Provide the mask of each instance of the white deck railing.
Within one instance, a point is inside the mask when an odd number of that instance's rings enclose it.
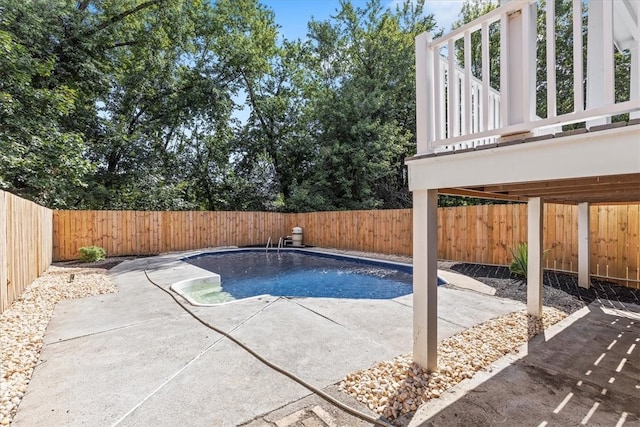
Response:
[[[585,75],[583,68],[583,4],[581,0],[571,0],[573,11],[573,39],[561,41],[573,45],[573,112],[558,114],[556,67],[555,1],[547,1],[543,11],[546,24],[546,79],[542,82],[536,81],[537,64],[536,41],[542,38],[537,33],[537,5],[535,0],[511,1],[510,2],[434,41],[427,32],[416,37],[416,69],[418,154],[472,147],[493,142],[499,137],[530,132],[535,135],[549,132],[564,125],[630,113],[635,117],[640,109],[640,93],[638,72],[640,68],[638,16],[637,5],[628,0],[610,1],[592,1],[588,10],[588,63],[587,94],[584,89]],[[614,58],[614,42],[622,49],[631,50],[631,94],[628,101],[615,103]],[[499,33],[500,42],[499,71],[499,91],[491,85],[490,30]],[[480,77],[472,74],[472,38],[481,40]],[[541,118],[536,116],[536,91],[546,89],[547,115]],[[462,67],[458,58],[463,58]],[[616,19],[614,32],[614,14]]]
[[[451,66],[450,59],[439,54],[440,62],[434,68],[434,73],[444,85],[436,87],[434,93],[437,122],[442,125],[435,128],[436,138],[440,140],[446,139],[448,135],[461,136],[465,130],[472,134],[478,133],[485,129],[500,129],[500,95],[498,91],[483,84],[482,80],[472,76],[465,80],[465,73],[464,69],[456,65]],[[476,139],[455,144],[445,145],[444,150],[457,150],[475,147],[481,145],[495,142],[496,136],[486,138]],[[446,121],[442,118],[453,117],[453,120]],[[450,69],[454,69],[450,80],[449,73]],[[482,103],[486,101],[486,105],[484,109]],[[468,81],[470,86],[465,87]],[[448,97],[453,94],[453,99]],[[453,89],[449,92],[449,87]]]

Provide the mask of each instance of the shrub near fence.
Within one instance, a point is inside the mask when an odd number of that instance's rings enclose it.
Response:
[[[412,209],[386,210],[323,212],[291,214],[255,212],[144,212],[122,211],[55,211],[54,216],[54,260],[76,259],[78,247],[93,245],[103,246],[109,255],[145,255],[220,246],[265,245],[270,236],[276,245],[279,237],[290,234],[292,226],[303,226],[304,243],[314,246],[394,254],[412,255]],[[525,204],[439,208],[438,242],[439,258],[443,259],[501,265],[508,265],[511,260],[510,249],[527,240],[527,209]],[[591,247],[590,251],[592,274],[624,280],[629,286],[640,287],[640,241],[638,228],[640,221],[640,205],[591,206]],[[547,268],[577,272],[577,211],[575,206],[546,204],[545,209],[544,232],[544,248],[551,250],[545,260]]]
[[[26,286],[32,283],[52,262],[52,211],[36,204],[0,190],[0,313],[9,307],[14,300],[22,294]]]

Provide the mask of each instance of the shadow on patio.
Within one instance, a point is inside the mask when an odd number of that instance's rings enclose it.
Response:
[[[419,409],[412,420],[401,424],[412,426],[456,426],[523,425],[534,426],[561,425],[584,425],[611,426],[636,425],[640,420],[638,401],[640,394],[640,306],[629,306],[633,311],[622,311],[591,304],[532,340],[525,346],[526,355],[511,363],[503,363],[504,369],[499,366],[491,373],[477,374],[475,378],[460,384],[440,399],[431,401]]]

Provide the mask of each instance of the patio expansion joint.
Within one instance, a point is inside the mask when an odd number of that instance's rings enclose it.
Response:
[[[252,418],[245,421],[240,422],[237,426],[245,426],[257,421],[263,421],[267,425],[271,426],[275,426],[274,422],[266,419],[272,413],[282,410],[290,405],[294,405],[314,395],[314,393],[309,392],[309,393],[295,400],[286,402],[279,406],[269,410],[268,412],[258,415]]]
[[[287,301],[297,305],[304,309],[305,309],[341,327],[346,328],[346,326],[317,311],[310,308],[297,301],[296,299],[285,297],[284,299]]]
[[[118,426],[146,402],[190,367],[194,363],[226,338],[225,336],[220,336],[210,345],[193,357],[183,366],[163,381],[142,399],[133,407],[111,425],[113,427]],[[278,297],[250,315],[245,318],[229,331],[227,333],[231,334],[239,329],[255,317],[264,311],[273,304],[280,300],[282,297]]]
[[[394,302],[404,307],[411,308],[411,309],[413,308],[412,305],[407,304],[397,300],[398,299],[393,299],[389,300]]]
[[[470,326],[461,324],[444,318],[440,316],[437,316],[437,318],[439,322],[441,321],[446,322],[459,327],[463,329],[464,331],[472,327]]]
[[[47,346],[52,346],[58,344],[93,336],[98,335],[109,333],[121,330],[135,327],[159,321],[166,322],[167,319],[164,317],[156,317],[158,318],[148,319],[143,321],[135,322],[106,329],[85,334],[75,336],[58,340],[58,341],[43,344]],[[187,314],[180,314],[175,316],[171,318],[187,317]]]

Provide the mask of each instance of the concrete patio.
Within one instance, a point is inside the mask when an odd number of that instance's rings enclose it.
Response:
[[[14,421],[14,426],[55,425],[236,425],[246,423],[310,395],[309,391],[262,364],[237,346],[195,321],[170,298],[145,280],[144,269],[149,270],[151,279],[165,286],[184,278],[201,276],[207,272],[178,260],[184,253],[122,262],[109,273],[119,289],[118,293],[59,303],[46,333],[41,359]],[[392,300],[367,300],[263,298],[241,301],[215,307],[192,307],[195,312],[209,322],[231,333],[267,358],[320,388],[333,385],[349,372],[368,367],[373,363],[412,350],[412,296],[408,295]],[[439,334],[443,338],[495,316],[524,308],[523,304],[470,291],[440,288]]]
[[[199,324],[143,276],[146,268],[152,279],[165,287],[183,278],[201,276],[207,272],[179,260],[184,254],[170,255],[127,261],[109,271],[120,292],[60,303],[49,325],[41,358],[13,424],[17,426],[85,425],[100,426],[199,426],[369,425],[338,410],[299,385],[267,367],[228,340]],[[623,312],[593,304],[559,323],[524,346],[518,354],[507,356],[494,364],[490,372],[483,371],[421,407],[413,417],[398,420],[399,425],[422,426],[479,425],[577,425],[586,419],[588,425],[636,425],[640,420],[636,403],[640,397],[640,306]],[[312,298],[265,298],[240,301],[214,307],[191,307],[203,319],[229,332],[273,362],[351,405],[367,411],[350,397],[337,391],[335,384],[348,373],[412,350],[412,295],[391,300],[355,300]],[[468,290],[440,287],[439,292],[439,339],[499,315],[524,308],[524,304]],[[458,277],[461,286],[474,286],[467,278]],[[455,285],[456,275],[446,277]]]
[[[421,407],[407,424],[412,427],[451,426],[490,426],[494,425],[567,426],[579,425],[600,426],[638,426],[640,422],[640,306],[631,306],[626,310],[613,309],[607,300],[581,309],[534,338],[515,354],[508,355],[493,365],[491,372],[483,371],[452,389],[440,399],[430,401]]]

